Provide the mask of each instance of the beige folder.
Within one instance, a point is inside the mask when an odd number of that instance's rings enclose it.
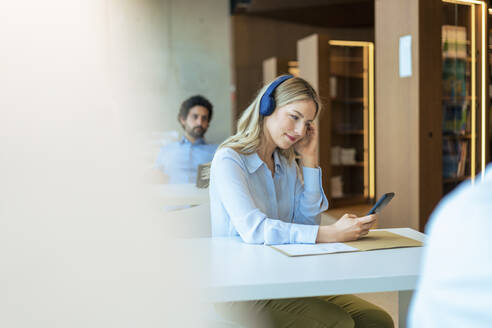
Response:
[[[288,256],[297,256],[316,255],[337,253],[346,252],[354,252],[405,247],[418,247],[423,245],[422,242],[387,231],[371,230],[366,236],[356,241],[340,243],[303,244],[295,244],[273,245],[269,246]]]
[[[365,251],[381,249],[397,248],[406,247],[418,247],[423,245],[423,243],[419,241],[386,231],[376,231],[372,230],[365,236],[358,240],[350,242],[343,242],[347,245],[358,249],[362,251]]]

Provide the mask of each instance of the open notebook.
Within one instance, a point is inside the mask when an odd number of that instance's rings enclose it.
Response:
[[[371,230],[368,235],[356,241],[341,243],[330,243],[308,244],[296,244],[274,245],[269,246],[289,256],[297,256],[314,255],[335,253],[365,251],[383,249],[407,247],[418,247],[423,245],[422,242],[387,231]]]

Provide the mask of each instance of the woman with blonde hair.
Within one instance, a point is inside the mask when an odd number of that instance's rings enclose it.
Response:
[[[318,130],[314,121],[321,109],[321,103],[313,87],[303,79],[284,74],[262,88],[255,99],[239,119],[237,133],[223,142],[216,153],[212,162],[210,184],[210,195],[212,230],[212,236],[239,236],[245,243],[266,244],[337,242],[355,240],[367,234],[376,219],[374,215],[359,218],[354,215],[346,214],[332,225],[320,226],[320,214],[328,208],[328,201],[322,189],[321,172],[318,162]],[[393,327],[392,319],[384,310],[353,295],[323,297],[223,303],[216,307],[225,316],[247,327],[253,314],[262,318],[262,325],[277,327]],[[300,169],[295,161],[296,152],[300,157]]]

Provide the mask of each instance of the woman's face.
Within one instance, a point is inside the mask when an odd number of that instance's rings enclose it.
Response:
[[[316,106],[313,100],[301,100],[276,108],[272,115],[264,117],[264,130],[267,140],[273,142],[278,147],[282,149],[288,149],[305,136],[309,124],[314,120],[316,113]]]

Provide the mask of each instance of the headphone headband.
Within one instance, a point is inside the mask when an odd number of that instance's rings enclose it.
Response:
[[[262,96],[260,100],[260,114],[264,116],[271,115],[275,109],[276,106],[274,96],[274,92],[277,87],[286,80],[295,77],[292,75],[285,75],[281,76],[271,83],[265,92]]]

